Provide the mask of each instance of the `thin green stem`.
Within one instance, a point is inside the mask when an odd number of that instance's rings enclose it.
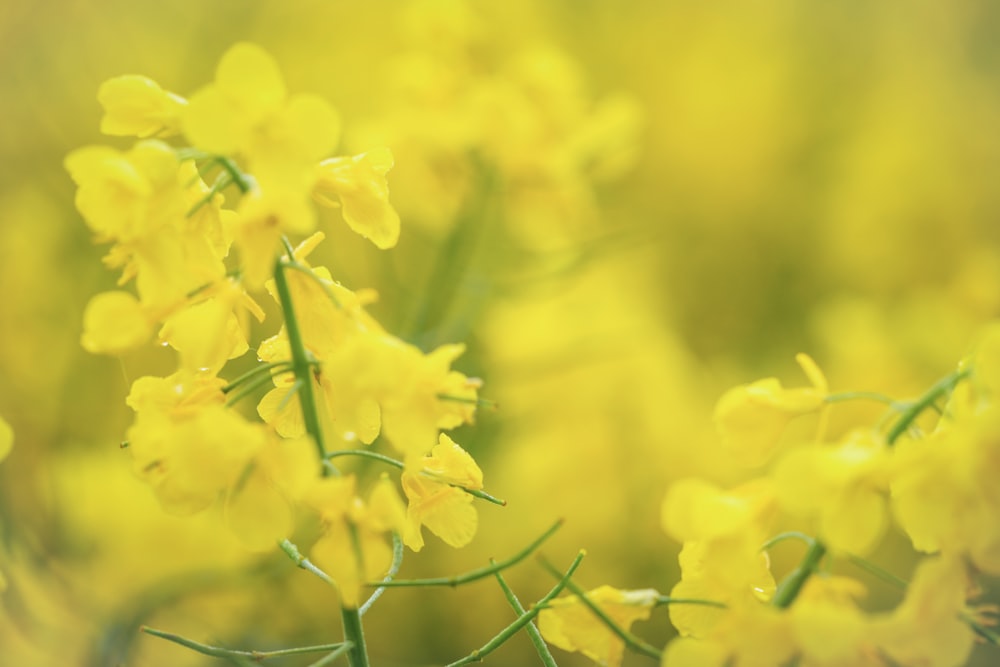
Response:
[[[328,584],[335,587],[336,583],[332,578],[308,560],[298,549],[296,545],[287,539],[283,539],[278,543],[281,549],[300,568],[310,572],[318,577]]]
[[[815,573],[826,552],[826,547],[821,541],[814,539],[809,549],[798,567],[789,574],[779,585],[772,601],[773,606],[779,608],[787,608],[794,602],[808,578]]]
[[[255,393],[263,387],[271,384],[273,377],[292,372],[292,368],[286,368],[273,374],[263,377],[258,377],[254,380],[246,384],[238,391],[230,396],[226,401],[227,406],[235,405],[245,398]]]
[[[355,456],[373,459],[402,470],[406,467],[403,462],[383,454],[365,449],[350,449],[348,450],[336,450],[326,454],[326,458],[330,459],[347,456]]]
[[[456,667],[481,661],[487,655],[503,644],[527,624],[531,622],[543,608],[563,590],[582,561],[586,552],[580,551],[566,572],[555,586],[529,610],[522,614],[514,621],[492,639],[481,647],[460,660],[451,663],[446,667]]]
[[[908,587],[908,582],[885,569],[859,556],[852,554],[846,554],[847,559],[856,566],[866,571],[880,579],[900,589],[904,590]]]
[[[292,655],[315,653],[327,651],[344,651],[346,643],[337,643],[267,651],[245,650],[230,649],[203,644],[172,633],[159,630],[147,626],[143,626],[139,629],[144,633],[181,645],[200,653],[214,657],[227,658],[248,658],[258,662],[273,658],[284,657]]]
[[[204,197],[197,202],[190,208],[186,214],[187,218],[192,216],[224,189],[234,182],[231,176],[228,172],[222,172],[217,178]]]
[[[349,450],[337,450],[326,455],[327,459],[335,458],[345,456],[356,456],[373,459],[402,470],[406,468],[403,462],[383,454],[363,449],[351,449]],[[494,504],[501,506],[506,506],[506,501],[495,497],[481,490],[473,489],[469,489],[456,484],[449,484],[460,489],[473,496]],[[433,479],[437,477],[428,473],[422,473]]]
[[[313,365],[305,346],[292,303],[291,294],[285,273],[285,263],[279,258],[275,264],[274,276],[276,289],[284,316],[286,332],[292,356],[292,369],[300,384],[300,403],[306,432],[313,438],[321,459],[326,458],[326,449],[319,418],[315,393],[313,387]],[[323,475],[331,471],[337,471],[335,467],[323,466]]]
[[[391,582],[371,583],[366,585],[378,587],[383,586],[393,587],[414,586],[457,586],[491,576],[520,562],[536,550],[562,526],[562,520],[558,520],[539,537],[515,555],[503,561],[459,575],[448,577],[432,578],[412,580],[395,580]]]
[[[477,169],[475,186],[464,203],[448,236],[441,245],[436,259],[422,291],[423,299],[410,321],[405,338],[422,340],[423,347],[433,347],[441,332],[437,331],[452,307],[463,283],[463,278],[470,267],[485,226],[495,214],[497,206],[495,192],[499,178],[497,172],[476,158],[474,162]]]
[[[991,644],[996,645],[1000,645],[1000,634],[984,625],[974,618],[968,613],[960,613],[959,618],[964,622],[979,636]]]
[[[220,165],[229,176],[242,194],[248,193],[253,187],[251,179],[239,169],[232,159],[220,156],[215,156],[216,163]]]
[[[547,667],[557,667],[556,662],[534,622],[529,622],[525,628],[543,664]],[[494,574],[510,605],[519,616],[525,614],[526,610],[521,604],[514,592],[509,586],[499,571]],[[490,564],[495,564],[492,558]]]
[[[325,667],[344,655],[354,646],[349,642],[343,642],[339,647],[326,656],[314,662],[306,667]]]
[[[342,607],[341,612],[345,638],[352,644],[347,653],[350,667],[368,667],[369,663],[365,643],[360,613],[357,608]]]
[[[662,652],[622,627],[617,623],[602,609],[587,596],[586,592],[570,579],[566,581],[566,588],[572,592],[609,630],[624,642],[627,647],[636,652],[660,660],[662,656]],[[539,561],[546,570],[557,578],[563,575],[545,559],[540,557]]]
[[[811,546],[814,540],[814,538],[804,533],[797,531],[788,531],[777,535],[766,542],[761,546],[760,551],[767,551],[769,550],[781,542],[791,539],[795,539],[800,540]]]
[[[887,441],[890,446],[903,434],[924,410],[931,406],[940,398],[954,389],[957,384],[971,374],[971,368],[967,367],[956,371],[946,376],[935,383],[919,398],[902,411],[899,418],[890,430],[887,436]]]
[[[723,609],[729,608],[726,604],[718,601],[696,598],[679,598],[661,595],[657,598],[655,606],[675,604],[686,604],[708,606]]]
[[[870,400],[886,404],[896,410],[902,410],[902,404],[888,396],[876,392],[852,391],[829,394],[824,397],[824,401],[828,403],[842,402],[853,400]]]
[[[396,533],[392,533],[393,551],[393,560],[387,573],[383,579],[383,583],[391,582],[398,573],[402,563],[404,555],[404,546],[400,536]],[[384,586],[379,586],[359,609],[359,613],[363,616],[384,593],[387,588]]]
[[[286,368],[291,369],[292,363],[289,359],[265,364],[258,366],[230,381],[226,386],[222,388],[222,393],[228,393],[244,383],[262,374],[268,373],[269,377],[271,371],[281,368]]]
[[[479,397],[471,398],[446,394],[437,394],[438,400],[475,405],[478,407],[484,407],[495,410],[499,408],[499,404],[495,401]]]

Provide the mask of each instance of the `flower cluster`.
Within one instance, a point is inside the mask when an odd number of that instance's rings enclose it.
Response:
[[[726,452],[752,467],[757,476],[729,489],[698,477],[679,480],[668,490],[661,519],[666,533],[684,545],[679,557],[681,577],[668,596],[604,588],[560,600],[542,613],[540,628],[550,643],[584,653],[602,664],[620,664],[624,646],[662,656],[663,667],[775,667],[792,664],[814,667],[888,666],[957,667],[966,663],[977,636],[998,644],[987,605],[975,605],[973,580],[976,574],[1000,575],[1000,500],[995,483],[1000,451],[1000,325],[991,325],[955,371],[938,382],[917,400],[904,402],[868,392],[830,393],[824,375],[805,354],[797,358],[810,380],[809,388],[786,389],[773,377],[729,390],[718,401],[715,417]],[[826,412],[842,401],[863,399],[884,401],[892,412],[874,428],[856,428],[833,440],[825,439]],[[917,563],[909,583],[867,559],[894,524],[910,539]],[[679,633],[661,654],[627,632],[629,626],[658,604],[670,604],[670,618]],[[900,590],[895,606],[886,610],[865,605],[864,573],[872,574]],[[785,541],[801,541],[807,547],[800,563],[785,573],[775,566],[770,553]],[[784,436],[789,422],[819,412],[819,435],[808,443]]]
[[[91,352],[119,355],[155,340],[176,350],[177,370],[167,377],[140,377],[133,382],[127,401],[136,415],[126,437],[134,468],[169,513],[194,514],[222,501],[229,526],[252,549],[265,549],[283,542],[306,516],[321,530],[311,555],[337,585],[344,609],[358,609],[363,583],[380,579],[393,562],[388,536],[394,534],[415,551],[423,547],[423,526],[456,548],[472,540],[478,521],[470,493],[482,493],[482,473],[472,457],[442,432],[473,421],[480,382],[450,368],[465,348],[448,344],[427,353],[386,331],[364,310],[374,294],[345,288],[323,267],[310,265],[308,256],[322,240],[314,205],[338,207],[349,227],[383,250],[396,245],[401,221],[388,199],[386,176],[394,161],[389,149],[377,148],[359,155],[329,157],[340,137],[338,115],[324,100],[312,95],[289,95],[276,62],[258,46],[241,42],[223,54],[213,81],[185,98],[140,75],[121,76],[105,82],[99,92],[103,133],[138,139],[130,149],[88,146],[69,154],[65,165],[78,187],[76,205],[98,242],[112,244],[103,262],[121,272],[120,289],[96,295],[85,309],[82,345]],[[253,346],[261,364],[234,379],[223,378],[227,363],[251,350],[249,317],[264,321],[259,292],[265,289],[279,304],[284,319],[279,332]],[[333,462],[339,456],[374,456],[403,470],[398,484],[385,475],[368,490]],[[232,405],[260,393],[269,385],[257,407],[260,420],[250,419]],[[393,447],[400,460],[371,449],[379,435]]]

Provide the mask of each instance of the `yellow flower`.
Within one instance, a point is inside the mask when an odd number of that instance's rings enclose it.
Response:
[[[685,544],[678,558],[682,577],[670,593],[675,597],[713,600],[734,607],[746,606],[755,607],[774,596],[775,586],[767,554],[760,549],[764,539],[766,522],[773,505],[770,488],[763,482],[753,483],[728,491],[723,491],[702,479],[680,480],[672,486],[663,505],[663,524],[667,533]],[[701,605],[671,605],[669,612],[672,622],[682,635],[707,636],[724,615],[718,608]]]
[[[86,222],[101,239],[133,240],[146,236],[163,226],[185,217],[188,207],[178,175],[180,164],[173,150],[166,144],[152,139],[138,143],[126,153],[105,146],[90,146],[75,150],[66,157],[65,165],[78,188],[76,195],[76,206]]]
[[[726,610],[708,636],[696,638],[682,636],[673,640],[667,645],[662,662],[662,667],[721,667],[726,664],[741,667],[777,667],[788,663],[796,651],[789,616],[769,605],[759,604],[737,606]]]
[[[183,131],[192,145],[215,154],[266,153],[282,141],[294,141],[285,151],[311,153],[316,161],[330,152],[338,140],[339,122],[333,110],[323,101],[312,96],[297,96],[288,101],[286,88],[279,67],[270,55],[258,46],[248,43],[238,43],[228,49],[221,59],[216,70],[215,82],[192,95],[182,117]]]
[[[777,378],[766,378],[747,385],[742,385],[729,390],[719,400],[715,408],[714,419],[725,446],[736,460],[748,466],[761,466],[772,456],[779,444],[780,437],[789,422],[795,417],[817,411],[824,405],[828,390],[826,379],[814,361],[804,353],[795,357],[813,386],[805,388],[785,389]]]
[[[352,608],[359,606],[363,583],[381,578],[392,564],[392,552],[384,536],[389,531],[401,532],[400,522],[404,514],[402,503],[390,481],[384,477],[377,483],[370,496],[370,502],[367,506],[355,495],[355,480],[353,476],[338,477],[320,480],[307,495],[307,502],[317,510],[323,523],[323,534],[310,551],[316,563],[337,582],[343,607]]]
[[[98,99],[105,112],[101,122],[101,132],[115,136],[135,136],[141,138],[156,136],[165,137],[178,133],[181,111],[187,103],[183,98],[162,89],[155,81],[143,76],[126,75],[109,79],[102,84],[98,93]]]
[[[159,333],[159,338],[181,353],[181,367],[194,371],[218,372],[228,360],[243,355],[248,349],[247,341],[232,307],[222,299],[210,298],[175,313],[166,320]]]
[[[891,613],[874,621],[873,636],[878,646],[896,663],[906,665],[920,665],[926,667],[958,667],[966,663],[974,643],[974,633],[962,619],[962,614],[967,613],[965,595],[968,585],[966,568],[959,558],[945,556],[926,560],[919,564],[902,603]]]
[[[863,554],[875,546],[887,523],[887,499],[889,456],[885,445],[867,434],[857,434],[836,445],[810,445],[790,452],[778,461],[772,473],[777,500],[789,514],[819,518],[819,538],[831,549]]]
[[[421,529],[423,525],[449,545],[456,548],[464,546],[472,540],[477,528],[478,516],[472,504],[473,497],[462,489],[482,489],[482,473],[470,455],[444,434],[440,434],[438,445],[432,449],[431,454],[403,472],[401,479],[404,492],[409,501],[407,512],[407,526],[404,535],[404,543],[415,551],[419,551],[424,545]]]
[[[318,165],[314,196],[320,203],[330,206],[340,205],[343,217],[352,230],[370,240],[381,250],[396,246],[400,231],[400,221],[399,216],[388,200],[388,188],[385,175],[393,165],[393,156],[387,148],[381,148],[351,157],[338,157],[325,160]]]
[[[3,461],[9,454],[12,448],[14,440],[14,434],[12,429],[8,422],[2,417],[0,417],[0,461]]]
[[[193,514],[206,508],[235,483],[266,440],[266,432],[260,425],[248,422],[237,413],[224,407],[224,397],[221,392],[221,381],[212,376],[181,371],[167,378],[143,377],[134,383],[127,402],[136,412],[136,420],[126,433],[135,472],[151,486],[165,510],[175,514]]]
[[[87,351],[96,354],[120,354],[138,347],[148,341],[152,334],[152,324],[136,298],[131,293],[120,291],[112,291],[98,294],[91,298],[84,311],[81,344]]]
[[[242,473],[240,479],[227,490],[225,505],[225,515],[228,526],[246,547],[256,551],[268,550],[294,530],[295,505],[302,500],[311,485],[319,478],[320,466],[313,443],[307,438],[285,439],[272,436]]]
[[[538,619],[539,630],[547,642],[564,650],[582,653],[599,664],[615,667],[621,664],[624,651],[624,641],[610,630],[576,595],[555,600],[540,612]],[[653,589],[624,591],[605,585],[586,593],[587,599],[592,602],[620,627],[627,631],[636,620],[648,620],[660,594]]]
[[[856,601],[864,595],[865,589],[858,581],[844,577],[828,576],[813,576],[806,582],[790,611],[791,624],[795,641],[801,652],[803,664],[829,666],[860,666],[868,664],[866,657],[874,654],[869,639],[870,622],[857,606]]]

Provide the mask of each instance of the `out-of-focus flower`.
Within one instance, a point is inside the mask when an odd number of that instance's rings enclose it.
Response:
[[[146,77],[137,75],[125,75],[106,80],[99,89],[98,99],[105,112],[101,122],[101,132],[115,136],[133,136],[141,138],[170,136],[179,133],[180,115],[187,101],[175,94],[164,90],[154,81]]]
[[[975,634],[962,618],[969,613],[966,607],[967,575],[964,564],[959,558],[945,556],[923,561],[918,567],[902,603],[891,613],[875,621],[872,632],[879,647],[896,663],[906,665],[917,664],[929,667],[958,667],[966,662],[973,648]]]
[[[890,456],[886,445],[868,433],[858,433],[834,445],[812,445],[793,450],[780,459],[771,474],[777,498],[783,509],[792,515],[815,517],[819,520],[818,537],[831,549],[863,554],[872,548],[885,529],[888,515],[886,493],[888,486]]]
[[[777,378],[766,378],[747,385],[742,385],[729,390],[719,400],[715,409],[714,418],[724,444],[733,457],[751,467],[763,465],[772,455],[780,444],[780,437],[789,422],[796,417],[817,411],[823,406],[828,390],[826,379],[814,361],[804,353],[795,357],[813,386],[805,388],[785,389]]]
[[[341,604],[346,608],[357,608],[360,602],[362,583],[376,580],[383,576],[392,563],[392,552],[385,538],[387,532],[401,532],[405,511],[395,488],[387,478],[382,478],[373,488],[367,505],[355,493],[355,478],[351,476],[321,479],[307,494],[306,502],[318,512],[323,523],[323,534],[310,551],[315,562],[336,581],[341,595]]]
[[[576,595],[555,599],[539,613],[538,627],[546,641],[564,650],[580,652],[601,665],[616,667],[621,664],[624,651],[624,641],[610,630]],[[648,619],[659,597],[659,593],[653,589],[635,590],[621,590],[605,585],[586,593],[587,599],[593,603],[621,628],[627,631],[635,621]]]

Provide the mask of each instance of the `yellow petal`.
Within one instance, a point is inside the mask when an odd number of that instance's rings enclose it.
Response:
[[[168,136],[178,132],[180,114],[187,101],[162,89],[156,82],[146,77],[134,75],[126,75],[109,79],[102,84],[98,93],[98,100],[106,112],[101,121],[101,131],[112,136],[136,136],[142,138],[153,136]]]
[[[320,163],[317,174],[316,196],[320,203],[331,205],[339,199],[344,219],[353,231],[370,240],[382,250],[396,246],[400,230],[399,216],[388,200],[388,187],[385,176],[393,163],[391,152],[383,148],[349,158],[334,158]]]
[[[99,293],[91,298],[84,311],[84,331],[81,338],[81,344],[87,351],[97,354],[120,354],[137,347],[149,340],[153,329],[137,299],[129,293],[120,291]]]
[[[9,454],[13,446],[14,436],[12,428],[6,420],[2,417],[0,417],[0,461],[3,461]]]
[[[217,68],[215,84],[221,93],[238,106],[241,113],[257,121],[280,108],[286,97],[286,89],[280,69],[274,59],[260,47],[252,43],[242,42],[234,45],[223,55]]]

